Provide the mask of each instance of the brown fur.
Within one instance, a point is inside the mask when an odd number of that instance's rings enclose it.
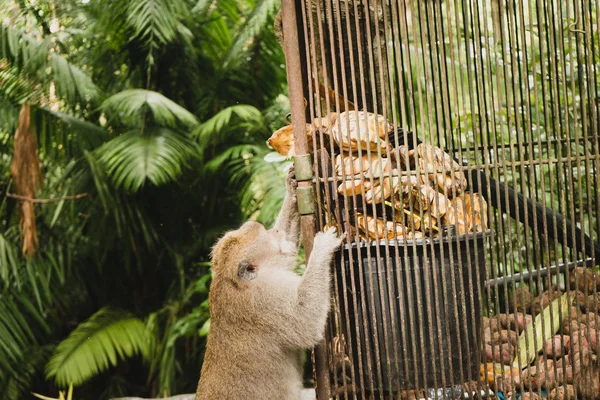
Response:
[[[247,222],[240,229],[228,233],[218,241],[213,250],[213,268],[214,276],[209,295],[211,326],[206,353],[195,400],[225,400],[229,399],[292,400],[300,398],[302,386],[302,350],[315,345],[322,340],[330,301],[329,290],[330,285],[329,268],[334,251],[339,247],[342,239],[337,237],[335,230],[317,234],[306,272],[302,278],[293,272],[299,239],[299,220],[295,195],[295,183],[289,174],[287,195],[275,226],[269,232],[259,223]]]

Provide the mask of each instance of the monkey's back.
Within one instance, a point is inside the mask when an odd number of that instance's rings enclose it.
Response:
[[[228,344],[227,336],[219,335],[214,335],[213,339],[209,337],[205,359],[201,373],[196,400],[232,399],[291,400],[299,399],[301,395],[302,381],[301,350],[284,349],[266,340],[258,343],[249,336],[247,345],[233,350]]]

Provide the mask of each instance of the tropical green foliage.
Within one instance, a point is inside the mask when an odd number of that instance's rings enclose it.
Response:
[[[102,399],[122,395],[159,396],[195,391],[210,322],[207,303],[210,247],[221,233],[249,217],[271,224],[283,197],[287,160],[267,157],[266,138],[283,124],[288,107],[285,91],[284,57],[271,29],[277,2],[270,0],[206,0],[22,1],[0,0],[0,193],[0,362],[0,399],[30,398],[29,392],[51,395],[74,385],[77,398]],[[3,195],[15,191],[9,169],[20,106],[29,103],[45,182],[36,197],[55,200],[35,205],[39,245],[32,259],[21,256],[18,200]]]
[[[149,351],[149,343],[146,335],[144,322],[126,313],[104,308],[97,312],[86,321],[81,323],[73,332],[56,347],[54,355],[47,364],[46,371],[48,378],[54,378],[60,387],[64,387],[72,383],[79,385],[103,371],[117,364],[120,360],[140,354],[147,360]]]

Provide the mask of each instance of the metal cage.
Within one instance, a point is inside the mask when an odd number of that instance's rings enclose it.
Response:
[[[332,306],[325,342],[313,352],[318,399],[359,399],[489,397],[600,398],[600,322],[598,221],[600,202],[598,190],[600,87],[600,11],[597,0],[538,0],[527,2],[507,0],[282,0],[283,35],[286,54],[299,196],[313,205],[303,203],[302,232],[308,257],[315,231],[334,225],[349,235],[332,268]]]

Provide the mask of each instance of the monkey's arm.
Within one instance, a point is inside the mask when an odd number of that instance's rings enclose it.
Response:
[[[324,233],[318,233],[315,237],[313,250],[309,258],[306,271],[298,288],[297,299],[289,321],[292,325],[289,330],[288,340],[295,346],[306,348],[318,344],[323,338],[327,316],[330,306],[330,265],[332,261],[334,251],[340,246],[344,236],[337,237],[337,229],[333,228]]]
[[[300,220],[297,205],[296,189],[297,185],[295,178],[295,171],[292,165],[288,174],[286,182],[286,193],[282,207],[275,223],[272,229],[285,232],[287,240],[293,243],[298,247],[299,241]]]

